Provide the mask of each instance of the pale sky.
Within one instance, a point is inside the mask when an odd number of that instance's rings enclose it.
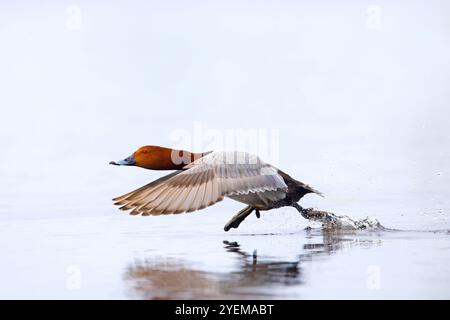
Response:
[[[104,1],[35,1],[4,2],[0,6],[0,104],[3,120],[0,129],[0,175],[3,181],[2,192],[7,199],[24,199],[36,207],[71,197],[93,201],[100,192],[105,199],[138,186],[160,175],[128,168],[112,168],[106,163],[126,157],[139,146],[149,144],[175,146],[174,132],[192,132],[196,121],[206,130],[266,130],[279,133],[277,166],[321,190],[337,203],[346,199],[375,199],[386,193],[399,193],[399,200],[405,201],[426,191],[438,194],[438,198],[423,200],[443,205],[448,193],[450,74],[450,2],[441,1],[257,1],[119,1],[114,4]],[[21,209],[5,200],[4,208],[17,212]]]

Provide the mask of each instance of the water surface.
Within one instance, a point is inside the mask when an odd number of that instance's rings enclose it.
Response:
[[[249,219],[245,228],[224,234],[219,220],[225,221],[227,214],[211,210],[208,215],[199,214],[168,217],[131,217],[124,215],[58,219],[51,218],[1,221],[0,230],[3,246],[0,297],[5,298],[34,298],[195,299],[224,298],[231,299],[254,299],[367,298],[449,298],[450,264],[450,232],[446,230],[434,231],[414,231],[380,230],[344,232],[324,232],[316,224],[310,229],[298,214],[283,214]],[[271,227],[276,220],[280,223],[278,228]]]

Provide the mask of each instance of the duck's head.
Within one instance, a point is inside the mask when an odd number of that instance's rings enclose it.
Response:
[[[154,146],[143,146],[129,156],[122,160],[116,161],[111,161],[109,164],[121,166],[137,166],[146,168],[151,169],[152,165],[155,160],[153,156]]]
[[[194,159],[194,155],[189,152],[156,146],[143,146],[128,157],[122,160],[116,161],[112,161],[108,164],[123,166],[136,166],[153,170],[173,170],[180,169]],[[186,156],[189,161],[183,161]],[[182,156],[180,159],[180,152]]]

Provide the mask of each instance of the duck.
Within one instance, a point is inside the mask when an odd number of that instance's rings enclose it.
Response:
[[[238,227],[244,219],[254,212],[257,218],[261,216],[260,212],[283,207],[294,207],[303,217],[308,218],[305,209],[297,203],[307,194],[312,193],[323,197],[323,194],[310,186],[293,178],[289,175],[272,165],[261,160],[258,156],[242,151],[210,151],[202,153],[196,153],[178,149],[147,145],[139,148],[125,159],[117,161],[111,161],[110,165],[123,166],[134,166],[151,170],[172,170],[173,172],[132,191],[113,199],[114,204],[118,206],[120,210],[127,211],[132,215],[150,216],[186,213],[203,209],[221,201],[226,197],[247,205],[232,217],[224,226],[225,231]]]

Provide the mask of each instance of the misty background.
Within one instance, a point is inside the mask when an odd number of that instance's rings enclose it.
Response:
[[[0,6],[0,104],[2,119],[0,129],[1,216],[5,218],[30,218],[120,214],[109,200],[142,185],[164,174],[136,168],[107,166],[109,161],[122,159],[143,145],[176,146],[173,135],[176,130],[192,131],[196,121],[204,128],[218,130],[259,128],[279,132],[278,167],[323,192],[327,198],[308,196],[302,203],[355,216],[373,215],[392,227],[409,226],[448,227],[450,186],[449,174],[450,32],[450,2],[434,1],[234,1],[119,1],[114,3],[101,1],[33,1],[3,2]],[[243,206],[229,200],[203,211],[227,211],[230,215]],[[201,213],[188,215],[190,219],[202,219]],[[295,210],[280,209],[296,216]]]

